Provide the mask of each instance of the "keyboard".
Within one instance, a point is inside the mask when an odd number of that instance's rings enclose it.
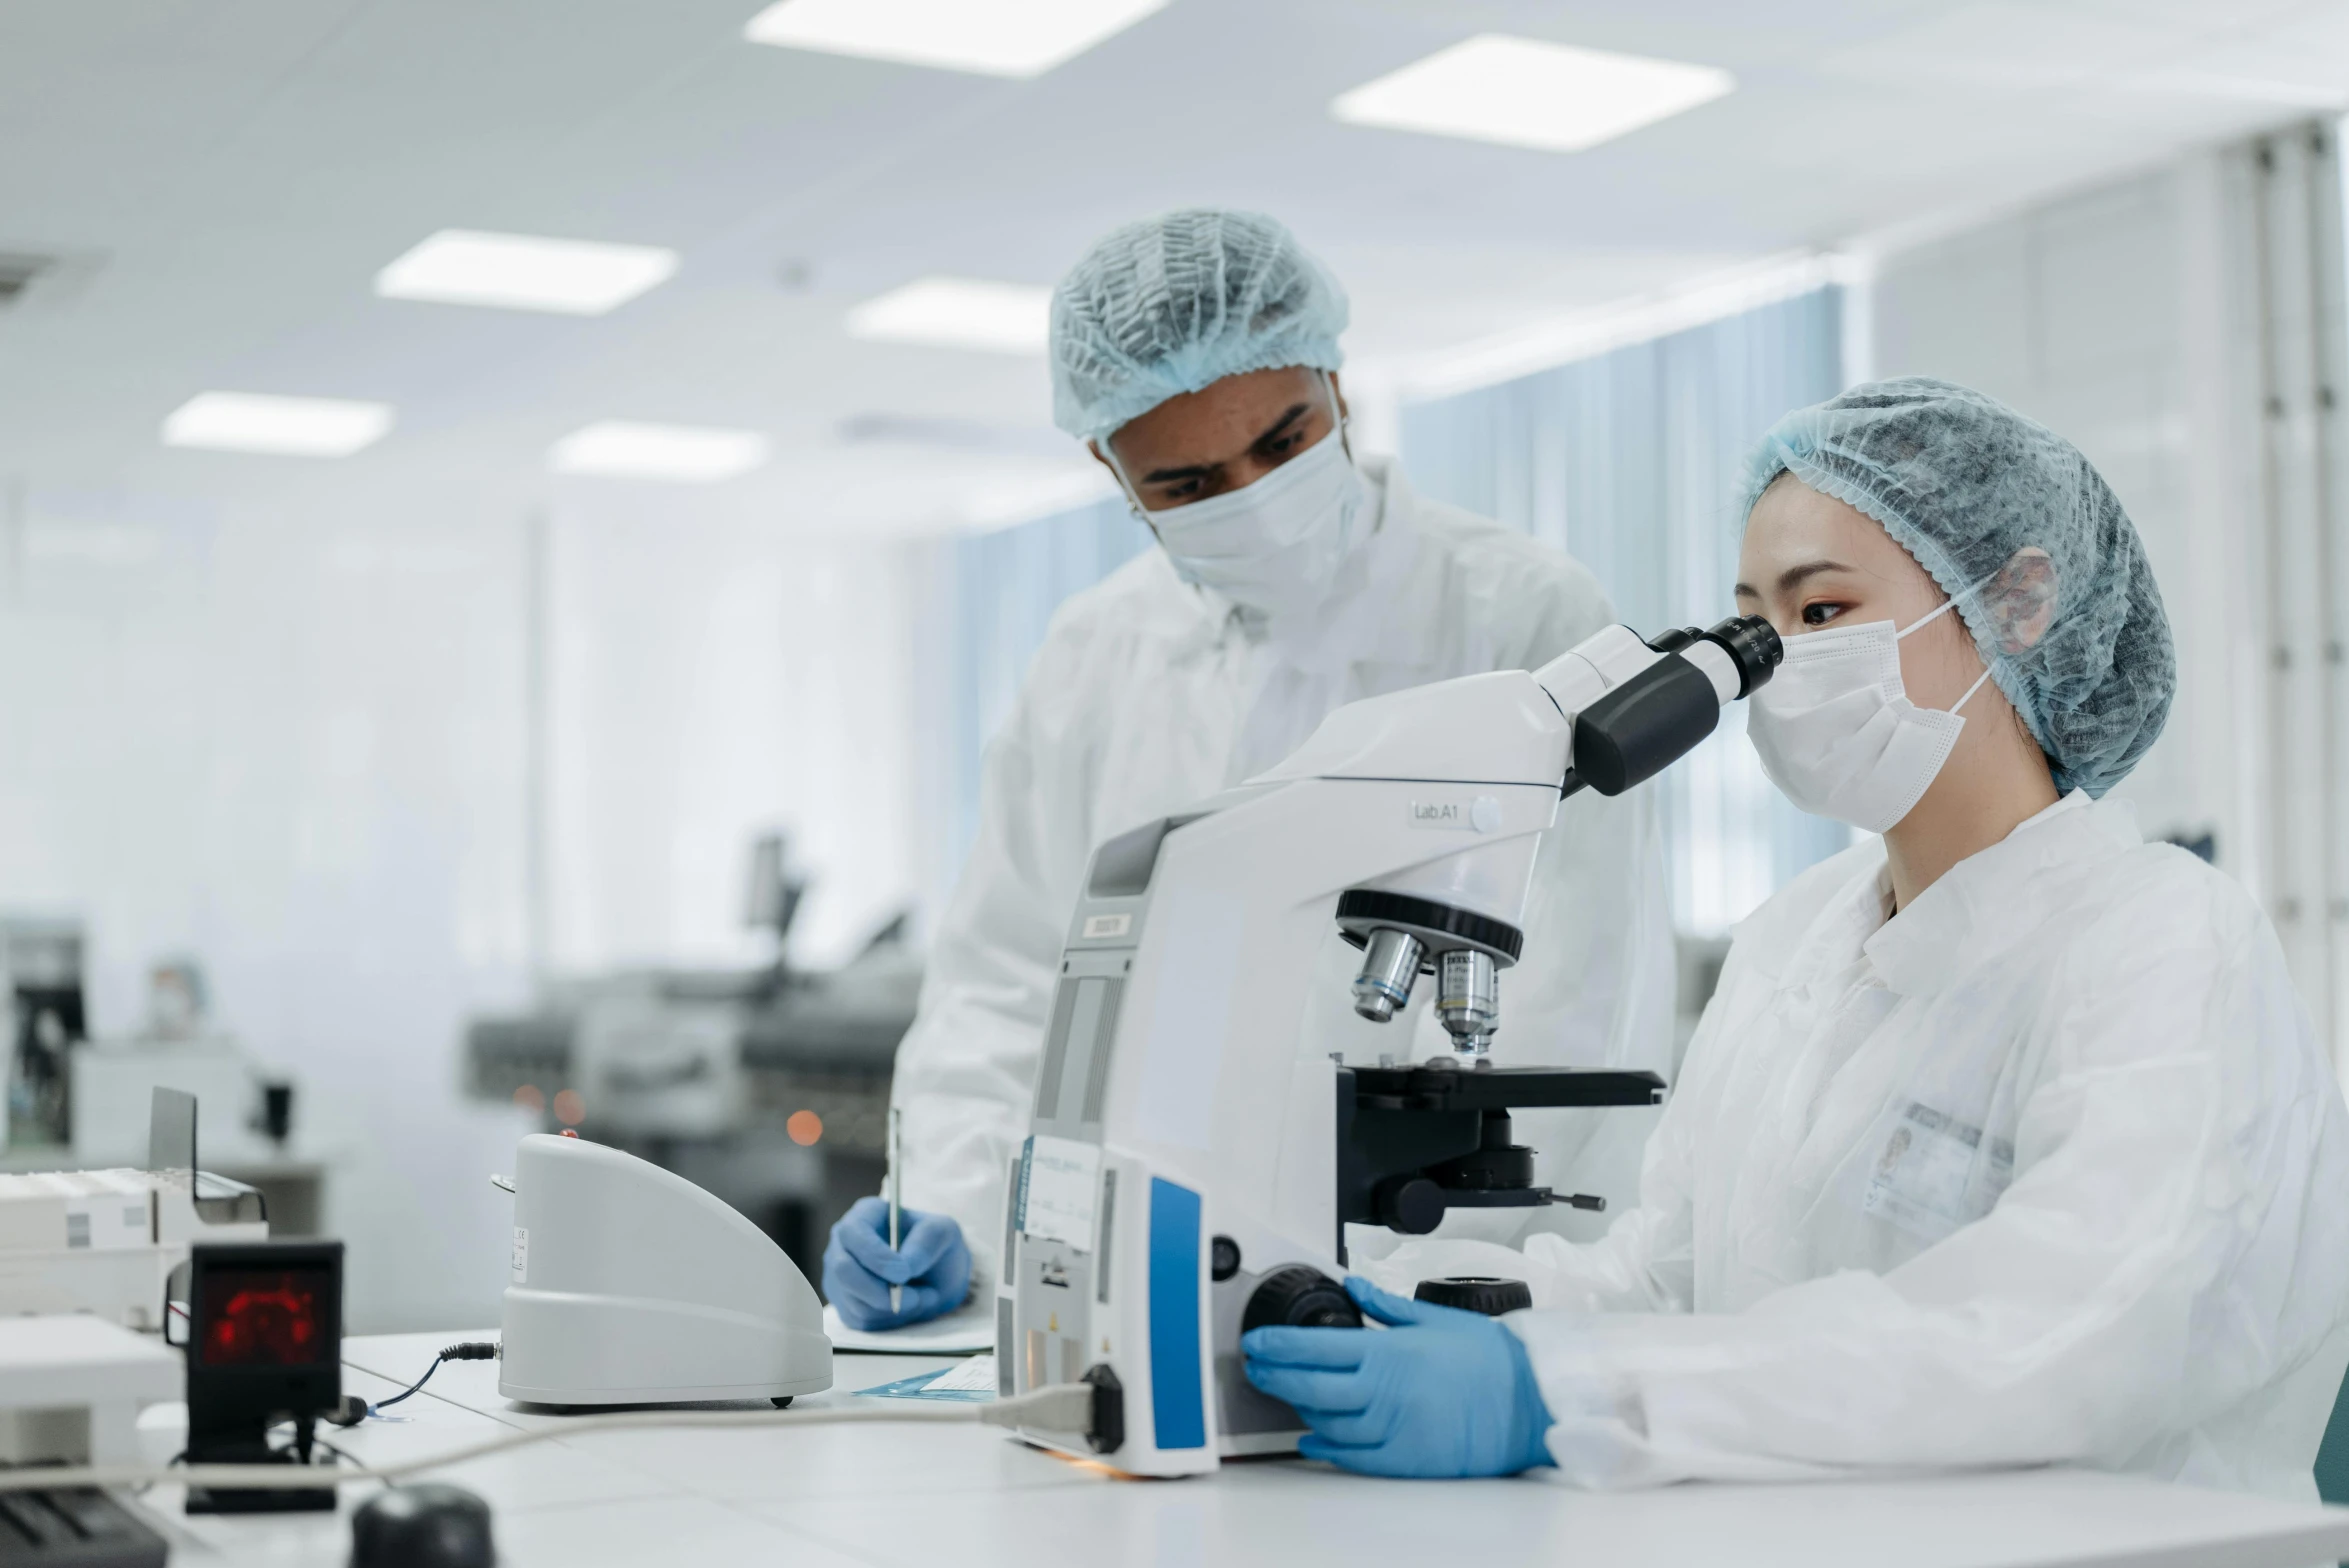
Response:
[[[168,1556],[167,1543],[124,1506],[100,1490],[81,1488],[0,1492],[0,1568],[163,1568]]]

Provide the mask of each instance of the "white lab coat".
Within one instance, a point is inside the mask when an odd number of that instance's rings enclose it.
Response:
[[[1281,760],[1333,709],[1361,698],[1472,673],[1539,666],[1612,621],[1606,598],[1586,569],[1545,545],[1413,494],[1393,464],[1372,458],[1362,465],[1379,503],[1329,602],[1307,625],[1267,626],[1179,579],[1157,548],[1067,602],[1056,615],[1013,711],[985,755],[975,846],[935,941],[917,1017],[899,1050],[892,1101],[903,1113],[904,1201],[954,1216],[970,1244],[979,1299],[991,1291],[1002,1243],[1002,1196],[1008,1162],[1024,1138],[1056,969],[1091,847],[1110,835],[1188,806]],[[1667,1069],[1671,1042],[1672,948],[1658,849],[1647,803],[1585,795],[1567,801],[1538,858],[1521,963],[1502,975],[1498,1062]],[[1545,1182],[1629,1202],[1637,1186],[1639,1146],[1658,1111],[1528,1113],[1518,1119],[1520,1139],[1543,1149]],[[1413,1019],[1374,1032],[1382,1050],[1407,1059],[1445,1050],[1420,986]],[[1325,984],[1331,1006],[1348,1006],[1342,977]]]
[[[1513,1316],[1556,1421],[1548,1440],[1563,1480],[1602,1488],[1696,1478],[1789,1479],[1870,1469],[2068,1462],[2288,1497],[2313,1498],[2310,1467],[2349,1356],[2349,1117],[2266,919],[2239,885],[2180,850],[2141,842],[2131,807],[2075,793],[1953,869],[1888,922],[1883,843],[1872,839],[1806,872],[1742,924],[1645,1165],[1640,1205],[1593,1246],[1536,1238],[1518,1255],[1472,1244],[1408,1245],[1377,1267],[1389,1286],[1471,1265],[1531,1277],[1538,1310]]]

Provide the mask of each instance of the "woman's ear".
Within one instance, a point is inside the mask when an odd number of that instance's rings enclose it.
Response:
[[[1979,601],[1983,614],[1995,631],[2001,653],[2015,657],[2031,651],[2046,634],[2056,614],[2059,594],[2056,566],[2048,552],[2037,547],[2024,547],[2010,558],[1981,593]]]

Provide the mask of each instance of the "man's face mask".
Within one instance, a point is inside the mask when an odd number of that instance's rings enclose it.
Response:
[[[1184,581],[1213,588],[1238,604],[1274,619],[1312,608],[1325,601],[1349,552],[1358,541],[1371,497],[1348,452],[1342,414],[1322,441],[1243,488],[1155,513],[1142,508],[1114,455],[1111,463],[1137,514],[1151,527]],[[1336,416],[1336,397],[1325,374],[1321,381]]]

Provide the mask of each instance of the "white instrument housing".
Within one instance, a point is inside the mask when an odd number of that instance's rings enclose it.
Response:
[[[514,1400],[554,1406],[627,1405],[746,1399],[779,1400],[831,1387],[831,1353],[816,1293],[782,1249],[740,1213],[689,1181],[627,1153],[575,1138],[541,1134],[522,1139],[514,1175],[514,1234],[502,1315],[500,1394]]]
[[[0,1464],[137,1464],[140,1458],[136,1419],[144,1407],[184,1399],[186,1372],[183,1354],[154,1335],[139,1333],[88,1314],[0,1317]]]

